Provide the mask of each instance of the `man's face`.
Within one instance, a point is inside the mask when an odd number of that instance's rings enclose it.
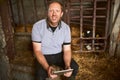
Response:
[[[61,18],[63,14],[63,12],[62,12],[60,4],[56,3],[53,3],[49,5],[48,13],[48,17],[51,23],[54,24],[58,23]]]

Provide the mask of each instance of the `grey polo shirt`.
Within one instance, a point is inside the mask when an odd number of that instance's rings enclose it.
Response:
[[[62,45],[65,43],[71,43],[71,36],[70,29],[68,25],[62,21],[61,22],[54,32],[52,31],[50,27],[48,27],[46,20],[47,19],[42,19],[44,20],[41,20],[37,22],[33,25],[32,34],[32,41],[35,42],[41,43],[41,48],[43,49],[41,49],[43,54],[46,55],[52,54],[56,54],[62,51]]]

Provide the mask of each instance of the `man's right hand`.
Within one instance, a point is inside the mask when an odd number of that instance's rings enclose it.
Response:
[[[55,69],[51,66],[49,66],[48,71],[48,76],[52,79],[56,78],[58,75],[52,73],[52,71]]]

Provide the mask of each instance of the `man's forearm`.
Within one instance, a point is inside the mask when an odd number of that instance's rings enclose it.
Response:
[[[71,59],[71,51],[65,51],[64,54],[64,60],[66,68],[69,68],[70,67]]]
[[[48,70],[49,66],[44,56],[41,51],[41,43],[39,43],[33,42],[33,49],[36,57],[38,61],[43,67],[45,70]]]
[[[35,54],[38,61],[43,67],[45,70],[48,70],[49,66],[43,54],[42,54],[38,51],[36,51]]]

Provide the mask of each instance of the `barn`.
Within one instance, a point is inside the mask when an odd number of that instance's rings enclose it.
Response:
[[[120,80],[120,76],[119,78],[120,72],[120,39],[120,0],[56,0],[62,2],[64,6],[64,14],[62,18],[63,21],[69,25],[71,32],[71,36],[72,40],[71,45],[72,52],[72,56],[79,65],[79,70],[77,75],[76,80]],[[35,78],[35,56],[33,50],[32,42],[31,37],[31,31],[34,23],[39,20],[46,18],[47,14],[46,15],[48,4],[51,0],[0,0],[0,80],[34,80]],[[58,78],[54,80],[65,80],[63,76]]]

